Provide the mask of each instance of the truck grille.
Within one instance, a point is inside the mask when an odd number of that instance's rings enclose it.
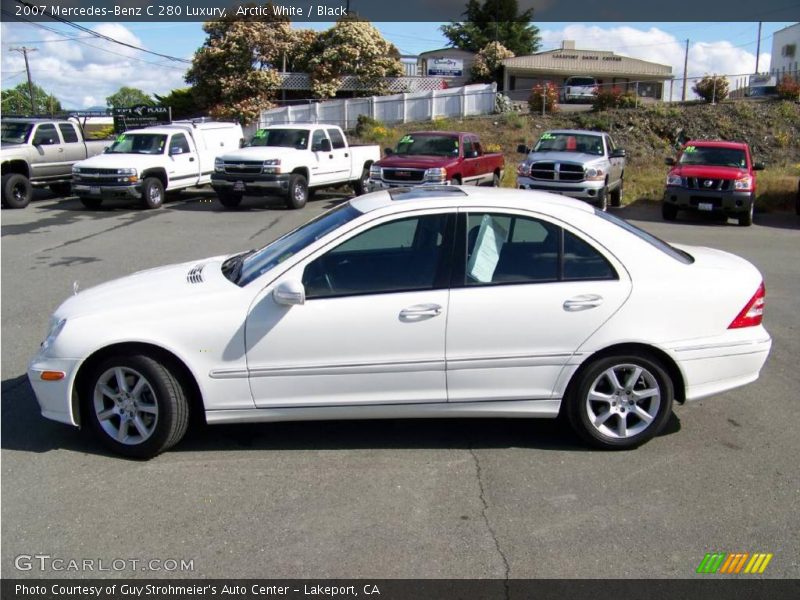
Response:
[[[584,180],[584,170],[582,166],[578,164],[546,162],[538,162],[531,165],[531,178],[539,180],[580,182]]]
[[[224,169],[226,173],[238,175],[241,174],[259,174],[262,172],[263,162],[257,161],[224,161]]]
[[[731,189],[732,180],[691,177],[688,177],[686,180],[686,185],[688,189],[706,190],[713,191],[726,191]]]
[[[425,171],[421,169],[387,169],[385,167],[382,171],[383,180],[388,182],[399,183],[421,183],[424,179],[424,175]]]
[[[116,182],[116,179],[123,176],[117,173],[117,169],[103,168],[80,168],[80,171],[73,174],[74,182],[89,184],[102,182],[103,184]]]

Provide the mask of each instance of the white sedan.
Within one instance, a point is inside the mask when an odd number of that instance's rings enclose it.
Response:
[[[772,341],[761,323],[765,297],[762,277],[755,267],[737,256],[709,248],[670,245],[623,221],[575,200],[538,192],[449,187],[423,187],[374,193],[343,204],[259,250],[148,270],[76,293],[55,310],[49,332],[27,373],[45,417],[76,426],[89,425],[114,452],[148,458],[180,442],[193,410],[212,423],[369,418],[476,417],[556,417],[562,410],[584,441],[601,448],[631,448],[655,436],[670,416],[673,400],[683,403],[754,382],[768,355]]]

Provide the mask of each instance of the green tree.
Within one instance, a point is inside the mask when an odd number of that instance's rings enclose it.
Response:
[[[313,31],[293,29],[287,17],[249,17],[244,21],[230,16],[223,20],[204,23],[203,28],[207,36],[203,46],[196,52],[185,80],[193,86],[198,104],[207,107],[213,116],[221,118],[232,118],[248,123],[257,119],[261,110],[272,107],[274,97],[281,84],[280,72],[285,62],[287,71],[304,70],[307,65],[307,56],[315,35]]]
[[[207,109],[200,100],[196,92],[193,88],[181,88],[172,90],[169,94],[163,95],[154,94],[157,103],[163,106],[169,106],[171,110],[172,119],[175,120],[191,118],[201,116]]]
[[[706,75],[694,85],[692,89],[699,96],[707,103],[715,102],[719,102],[725,99],[728,95],[729,82],[724,76],[712,76]]]
[[[31,103],[28,83],[21,83],[15,87],[2,91],[2,112],[6,114],[15,114],[26,115],[31,114]],[[62,111],[62,106],[56,97],[50,94],[38,85],[33,84],[34,100],[34,109],[33,114],[54,114]]]
[[[139,89],[125,86],[123,86],[115,93],[106,98],[107,107],[114,107],[118,108],[129,107],[139,105],[154,105],[155,103],[152,97]]]
[[[395,46],[385,40],[377,29],[369,22],[346,17],[341,19],[330,29],[319,34],[309,53],[308,64],[314,95],[319,98],[334,97],[342,85],[342,78],[347,75],[357,76],[363,92],[384,93],[389,89],[385,78],[403,75],[404,71],[399,52]]]
[[[510,51],[498,42],[489,42],[476,56],[471,71],[472,82],[487,83],[500,80],[502,76],[502,60],[514,57],[514,53]]]
[[[538,28],[531,23],[533,12],[531,8],[520,13],[517,0],[468,0],[464,14],[466,20],[441,26],[441,31],[448,39],[451,46],[476,53],[482,50],[490,42],[498,42],[517,56],[531,54],[539,49],[541,40]]]

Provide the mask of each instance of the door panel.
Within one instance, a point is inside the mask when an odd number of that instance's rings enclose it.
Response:
[[[169,147],[169,161],[168,174],[170,182],[170,187],[178,187],[192,185],[196,184],[199,176],[199,165],[197,153],[187,140],[184,134],[180,133],[172,136]],[[177,151],[181,152],[176,154]]]

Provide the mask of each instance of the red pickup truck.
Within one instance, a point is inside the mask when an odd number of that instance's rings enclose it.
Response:
[[[662,206],[662,215],[665,220],[674,220],[679,210],[723,213],[738,220],[739,225],[748,227],[752,224],[756,192],[756,177],[755,172],[764,168],[763,163],[753,162],[749,147],[746,143],[704,140],[687,141],[680,151],[677,160],[671,157],[666,159],[666,164],[672,167],[667,176]]]
[[[477,135],[464,132],[421,131],[407,134],[400,139],[395,150],[385,149],[385,157],[371,166],[368,186],[371,191],[396,187],[405,187],[423,184],[442,184],[449,183],[455,185],[467,184],[476,185],[485,184],[499,187],[504,169],[504,159],[502,153],[485,153]]]

